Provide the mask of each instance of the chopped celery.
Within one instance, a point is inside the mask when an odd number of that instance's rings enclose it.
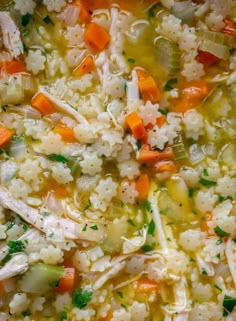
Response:
[[[219,154],[218,159],[219,161],[224,163],[228,165],[226,166],[235,166],[236,152],[236,143],[234,140],[234,143],[229,143],[225,145],[224,145]]]
[[[205,30],[201,30],[200,33],[201,37],[205,40],[208,40],[214,43],[215,43],[227,46],[232,47],[235,42],[235,37],[227,34],[213,31]]]
[[[176,161],[177,160],[187,159],[188,157],[188,155],[185,148],[182,137],[181,133],[179,132],[177,137],[174,140],[173,149]]]
[[[163,37],[158,37],[155,43],[157,50],[157,60],[159,64],[168,74],[169,75],[173,75],[177,73],[180,69],[180,60],[181,54],[177,44],[172,41],[168,39]]]
[[[224,118],[222,118],[214,124],[220,129],[222,129],[225,134],[231,138],[236,138],[236,130],[234,129],[232,124],[231,121]]]
[[[67,166],[71,169],[71,175],[74,175],[72,176],[77,177],[81,175],[81,168],[79,160],[76,156],[76,159],[75,157],[72,157],[68,158]]]
[[[226,60],[229,58],[230,54],[230,48],[229,46],[214,42],[214,41],[208,39],[204,39],[200,45],[199,48],[200,50],[211,53],[212,54],[221,59]]]
[[[64,274],[65,270],[63,267],[56,266],[52,265],[49,265],[41,263],[37,263],[37,264],[32,265],[26,273],[24,273],[20,281],[19,282],[19,287],[21,291],[32,293],[36,293],[38,294],[43,293],[47,291],[51,288],[53,284],[56,284]]]

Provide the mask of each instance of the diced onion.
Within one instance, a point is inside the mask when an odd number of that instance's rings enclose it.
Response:
[[[194,165],[200,162],[205,159],[205,154],[204,154],[202,149],[198,144],[195,144],[191,145],[189,149],[190,159],[191,163]]]

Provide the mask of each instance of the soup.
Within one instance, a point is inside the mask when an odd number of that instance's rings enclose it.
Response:
[[[1,43],[0,60],[1,75],[0,80],[0,206],[0,321],[47,321],[81,321],[216,321],[236,319],[236,222],[235,218],[236,174],[236,102],[235,1],[197,1],[149,0],[115,1],[15,0],[13,4],[5,0],[0,6]]]

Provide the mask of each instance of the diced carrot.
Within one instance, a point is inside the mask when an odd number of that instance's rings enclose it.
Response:
[[[91,19],[91,13],[89,9],[88,8],[86,1],[81,0],[77,0],[73,2],[73,5],[78,6],[80,8],[79,17],[79,18],[85,22],[89,22]]]
[[[172,147],[168,146],[161,152],[154,150],[152,150],[148,144],[143,144],[139,152],[138,160],[141,162],[146,163],[152,163],[163,160],[172,160],[174,159],[174,155]]]
[[[84,33],[84,41],[89,45],[95,50],[99,52],[103,50],[109,42],[110,40],[110,36],[106,30],[95,22],[91,22],[87,27]]]
[[[209,236],[215,236],[215,233],[212,231],[211,230],[207,222],[211,221],[212,219],[212,215],[211,213],[207,213],[203,218],[201,222],[202,228],[207,234]]]
[[[141,174],[138,178],[136,182],[136,190],[137,190],[139,194],[139,198],[142,199],[146,199],[148,195],[149,192],[150,184],[149,178],[147,174]]]
[[[222,21],[224,21],[225,25],[221,31],[222,32],[226,34],[227,34],[231,35],[236,36],[236,25],[233,21],[228,18],[226,18]]]
[[[54,127],[53,131],[61,136],[62,140],[66,142],[76,142],[76,138],[75,138],[73,129],[64,125],[58,124]]]
[[[87,55],[84,59],[79,65],[78,68],[77,66],[73,72],[76,76],[82,76],[86,74],[91,72],[96,69],[96,68],[93,57],[91,55]]]
[[[142,293],[149,293],[154,291],[158,291],[160,289],[160,285],[157,281],[149,279],[146,277],[140,277],[139,279],[133,282],[133,285],[135,292]]]
[[[162,114],[161,116],[156,119],[156,123],[160,129],[162,126],[163,126],[166,121],[166,116]]]
[[[66,267],[65,269],[65,273],[59,281],[59,283],[56,289],[56,291],[61,293],[62,292],[71,292],[73,289],[75,281],[75,268],[71,267]]]
[[[162,94],[161,95],[161,90],[157,83],[156,82],[153,77],[146,72],[140,69],[137,69],[136,72],[137,72],[138,82],[139,91],[140,91],[142,98],[146,103],[146,101],[150,101],[153,103],[160,101]]]
[[[5,70],[6,72],[6,73],[10,74],[21,73],[26,72],[26,67],[24,62],[20,60],[13,60],[11,61],[4,61],[0,63],[0,68]]]
[[[157,173],[160,173],[168,171],[171,172],[177,172],[177,168],[175,164],[173,163],[167,163],[165,164],[164,164],[160,166],[157,167],[156,170]]]
[[[221,59],[212,54],[208,52],[200,50],[198,50],[198,54],[196,58],[196,61],[200,63],[204,64],[205,67],[208,67],[213,65],[219,62],[220,60]]]
[[[44,115],[48,115],[53,113],[54,109],[53,110],[53,105],[49,99],[42,93],[38,93],[32,98],[31,105]]]
[[[0,123],[0,147],[4,147],[11,139],[13,135],[13,133],[8,129],[2,125]]]
[[[142,120],[136,112],[132,112],[126,116],[125,119],[128,125],[132,132],[132,133],[136,139],[142,139],[147,136],[145,135],[147,134]]]
[[[195,107],[194,106],[194,105],[192,101],[188,99],[184,98],[180,99],[179,99],[175,105],[175,111],[177,112],[181,112],[183,113]]]

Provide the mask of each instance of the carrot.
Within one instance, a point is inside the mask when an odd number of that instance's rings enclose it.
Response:
[[[0,123],[0,147],[4,147],[11,139],[13,135],[13,133],[8,129],[2,125]]]
[[[162,95],[161,92],[160,88],[157,84],[153,77],[145,71],[141,70],[142,69],[137,69],[136,71],[138,79],[138,84],[139,90],[141,94],[142,98],[146,103],[146,101],[150,101],[153,103],[160,101]]]
[[[65,273],[59,281],[59,283],[56,289],[57,292],[71,292],[73,289],[75,281],[75,268],[71,267],[66,267],[65,269]]]
[[[156,172],[160,173],[168,171],[171,172],[177,172],[177,168],[175,164],[173,163],[165,163],[167,164],[162,164],[164,165],[159,166],[156,168]]]
[[[211,231],[211,230],[207,222],[211,221],[212,219],[212,215],[211,213],[207,213],[203,218],[201,224],[202,222],[201,226],[202,224],[202,229],[206,232],[208,236],[215,236],[215,233]]]
[[[81,0],[77,0],[73,2],[73,5],[78,6],[80,8],[79,17],[79,18],[85,22],[89,22],[91,19],[91,14],[92,14],[87,5],[86,1]]]
[[[166,116],[162,114],[161,116],[156,119],[156,123],[160,129],[162,126],[163,126],[166,121]]]
[[[233,21],[228,18],[226,18],[222,21],[224,21],[225,25],[223,29],[221,29],[221,33],[222,31],[223,33],[231,35],[236,36],[236,25]]]
[[[148,293],[159,290],[160,289],[160,285],[157,281],[149,279],[146,277],[140,277],[138,280],[134,281],[133,285],[135,292],[142,293]]]
[[[74,75],[78,76],[82,76],[96,69],[96,67],[92,56],[91,55],[87,55],[84,59],[79,65],[79,66],[75,68],[74,72],[73,70]]]
[[[99,52],[103,50],[109,42],[110,40],[110,36],[106,30],[102,27],[94,22],[91,22],[87,27],[84,33],[84,41],[94,49],[94,50]]]
[[[200,63],[204,64],[205,67],[208,67],[214,65],[220,61],[220,58],[219,58],[212,54],[208,52],[200,50],[198,50],[198,54],[196,58],[196,61]]]
[[[5,70],[8,74],[22,73],[26,72],[26,67],[24,62],[23,61],[13,60],[11,61],[4,61],[0,63],[0,68]]]
[[[138,160],[144,163],[151,163],[163,160],[173,160],[174,158],[174,154],[172,148],[173,147],[168,146],[161,152],[154,150],[152,150],[148,144],[143,144],[139,152]]]
[[[132,132],[132,133],[136,139],[141,139],[145,138],[147,134],[142,120],[138,115],[136,112],[132,112],[126,116],[125,119],[128,125]]]
[[[135,187],[139,194],[139,198],[142,199],[146,199],[148,195],[150,186],[150,183],[149,178],[147,174],[141,174],[138,178],[136,182],[136,187]]]
[[[68,142],[76,142],[76,138],[75,138],[73,129],[64,125],[58,124],[54,127],[53,132],[60,135],[63,141]]]
[[[43,114],[44,115],[48,115],[53,113],[53,106],[50,100],[42,93],[38,93],[32,98],[31,103],[32,107],[33,107]]]

